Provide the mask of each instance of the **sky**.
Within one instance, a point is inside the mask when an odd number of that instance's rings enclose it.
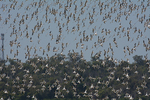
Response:
[[[150,36],[148,25],[148,20],[150,17],[150,1],[146,0],[129,0],[125,0],[126,2],[122,3],[123,0],[87,0],[86,6],[85,4],[86,0],[70,0],[67,4],[67,0],[41,0],[41,6],[39,6],[40,0],[0,0],[0,28],[1,32],[0,33],[4,33],[4,58],[16,58],[24,62],[29,58],[24,56],[28,53],[27,51],[28,47],[32,59],[36,55],[46,57],[46,53],[50,57],[57,53],[62,53],[66,55],[70,52],[78,52],[80,55],[82,50],[84,58],[88,61],[92,60],[91,59],[91,53],[92,51],[94,56],[97,52],[101,52],[101,56],[100,59],[104,59],[104,52],[110,51],[106,55],[115,59],[117,59],[117,61],[130,59],[129,60],[132,64],[133,60],[133,55],[140,55],[147,56],[150,60],[150,50],[146,50],[143,44],[143,39],[149,48],[148,39]],[[134,47],[135,43],[139,45],[134,52],[129,55],[127,48],[128,46],[130,51]],[[92,39],[87,41],[83,41],[84,34],[90,38],[90,34],[94,37]],[[39,31],[37,28],[34,30],[34,34],[32,34],[32,31],[37,24],[38,23],[42,23]],[[136,6],[135,10],[129,10],[129,5],[134,7],[136,3],[137,8]],[[98,36],[100,40],[106,40],[102,42],[103,46],[102,47],[98,41]],[[114,52],[113,56],[109,46],[110,42]],[[60,37],[59,43],[55,43],[59,35]],[[48,43],[50,43],[50,51],[47,50]],[[55,15],[51,13],[54,9],[57,13]],[[118,48],[113,41],[115,37]],[[129,36],[130,38],[128,42],[127,32],[129,32]],[[62,52],[62,42],[64,45],[64,49]],[[53,48],[56,48],[57,52],[53,52]],[[64,12],[66,6],[66,19]],[[14,54],[17,54],[17,51],[19,51],[18,55],[14,57]],[[46,7],[47,9],[47,22],[46,19]],[[107,17],[108,13],[112,17],[110,18]],[[90,25],[90,20],[95,22]],[[123,5],[121,9],[119,9],[121,3]],[[59,30],[60,26],[62,33],[60,34]],[[138,20],[144,19],[142,23]],[[135,26],[138,29],[135,33]],[[20,21],[24,18],[24,23]],[[10,47],[10,42],[14,44]],[[124,53],[124,46],[126,50],[126,53]],[[79,23],[80,30],[78,30],[78,25]],[[99,6],[99,1],[102,6],[103,7]],[[78,48],[75,47],[78,42]],[[18,44],[22,45],[17,48]],[[75,6],[77,7],[76,12],[75,11]],[[43,54],[43,50],[45,50],[44,56]],[[103,11],[100,14],[100,9]],[[37,51],[34,53],[36,47]],[[12,32],[14,27],[14,33]],[[94,45],[96,42],[96,48]],[[139,13],[138,18],[136,17]],[[112,12],[110,11],[112,7]],[[28,17],[26,20],[26,15]],[[122,32],[123,28],[125,30]],[[0,40],[0,45],[2,42]],[[131,23],[131,28],[130,25],[130,21]],[[116,28],[116,31],[113,30]],[[82,43],[79,41],[82,40]],[[37,5],[35,5],[37,1]],[[116,10],[114,13],[114,9]],[[69,18],[69,22],[67,22]],[[140,30],[140,32],[137,31]],[[107,32],[110,31],[110,33]]]

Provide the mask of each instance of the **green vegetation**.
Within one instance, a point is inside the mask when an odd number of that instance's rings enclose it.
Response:
[[[42,100],[74,100],[78,99],[82,100],[95,99],[114,99],[112,98],[123,100],[133,99],[138,100],[140,98],[144,100],[148,100],[150,92],[150,60],[143,60],[141,56],[134,56],[133,58],[135,62],[131,64],[125,61],[118,63],[110,59],[105,59],[103,60],[99,58],[93,57],[91,61],[87,61],[81,58],[81,56],[76,53],[70,53],[67,57],[61,54],[55,55],[48,59],[44,59],[41,57],[29,59],[24,63],[17,61],[12,60],[14,59],[9,59],[9,64],[5,66],[4,62],[0,62],[0,98],[3,98],[5,100],[9,98],[13,100],[31,100],[35,99]]]

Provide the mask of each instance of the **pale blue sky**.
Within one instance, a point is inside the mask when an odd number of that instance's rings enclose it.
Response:
[[[137,55],[144,55],[148,54],[148,59],[150,59],[150,50],[146,52],[145,48],[143,45],[143,39],[147,45],[148,43],[148,38],[150,38],[150,34],[149,33],[150,29],[147,29],[144,33],[144,23],[147,21],[145,20],[150,18],[150,7],[146,4],[148,4],[148,0],[144,0],[143,4],[145,8],[147,6],[146,12],[141,13],[142,8],[141,3],[143,0],[138,1],[134,0],[131,0],[132,2],[127,1],[127,8],[124,8],[120,11],[119,9],[118,0],[113,0],[118,2],[116,4],[114,7],[115,2],[111,3],[112,0],[101,0],[101,3],[104,2],[102,13],[100,16],[100,11],[101,7],[98,6],[99,0],[88,0],[87,5],[83,9],[84,13],[81,15],[81,8],[85,5],[85,0],[77,0],[74,6],[74,0],[70,8],[68,6],[67,16],[65,19],[64,11],[64,7],[67,6],[67,0],[59,0],[62,5],[62,9],[59,9],[59,4],[56,3],[57,0],[42,0],[43,4],[40,8],[31,5],[32,3],[39,2],[39,0],[9,0],[2,0],[0,3],[0,12],[1,16],[0,27],[1,33],[5,33],[5,40],[4,45],[5,51],[5,60],[7,54],[10,58],[14,58],[14,54],[18,49],[19,55],[15,57],[23,61],[24,63],[25,59],[25,53],[27,53],[27,47],[32,48],[30,52],[31,58],[34,53],[34,48],[36,48],[38,56],[46,57],[47,53],[50,57],[56,53],[61,53],[61,44],[64,43],[65,50],[64,48],[63,54],[67,55],[69,50],[81,53],[80,52],[82,49],[85,58],[88,62],[90,60],[91,52],[97,53],[102,50],[101,59],[104,59],[104,50],[108,51],[109,43],[111,43],[114,53],[113,57],[119,60],[123,59],[124,61],[128,58],[130,62],[133,62],[132,56]],[[125,58],[125,53],[123,52],[123,48],[128,46],[131,50],[134,46],[135,42],[137,46],[137,44],[140,42],[140,44],[130,56],[127,50],[126,55],[127,55]],[[80,43],[80,39],[83,39],[83,33],[85,30],[85,36],[91,37],[89,35],[97,32],[97,36],[93,35],[92,41],[84,41]],[[107,18],[105,25],[102,20],[106,13],[106,16],[110,11],[111,7],[116,8],[116,13],[110,13],[111,19]],[[56,39],[59,34],[58,20],[62,29],[62,33],[60,43],[56,44]],[[36,28],[34,35],[32,35],[32,30],[37,23],[38,22],[42,22],[42,26],[38,32]],[[129,42],[127,36],[124,36],[125,32],[127,33],[127,28],[130,27],[129,23],[131,19],[132,28],[128,31],[130,31],[130,38]],[[132,3],[134,7],[135,2],[139,9],[137,10],[129,11],[128,6]],[[93,16],[94,22],[91,26],[89,23],[89,12],[92,16],[93,12],[93,9],[95,9],[95,13]],[[45,22],[46,18],[45,19],[46,9],[47,6],[49,6],[48,15],[48,20],[51,19],[51,23]],[[99,36],[102,40],[104,37],[106,41],[103,43],[103,47],[98,44],[97,41]],[[15,41],[16,35],[17,33],[18,38],[15,44],[11,48],[9,44],[11,41]],[[68,26],[69,32],[66,31],[67,27],[66,23],[68,17],[72,12]],[[19,22],[22,18],[24,14],[24,24],[20,24],[21,31],[19,31]],[[134,27],[136,27],[142,31],[143,37],[138,31],[134,34]],[[50,9],[58,10],[56,16],[50,13]],[[120,22],[119,21],[115,22],[115,19],[119,13],[121,12]],[[78,20],[77,22],[78,15],[80,19],[79,23],[80,25],[80,29],[81,30],[77,31],[77,26]],[[32,20],[31,19],[32,14],[38,9],[38,14],[34,16]],[[145,18],[142,24],[139,20],[145,13]],[[49,49],[52,51],[47,52],[47,43],[50,43],[51,48]],[[10,36],[13,30],[13,26],[15,26],[16,34]],[[105,29],[110,30],[110,34],[105,35]],[[113,42],[114,37],[118,45],[118,49]],[[53,52],[53,47],[56,47],[56,49],[60,49],[56,52]],[[77,13],[74,12],[75,5],[77,5]],[[17,45],[20,41],[21,47],[17,48]],[[98,45],[95,49],[94,45],[95,41]],[[120,23],[121,23],[121,27],[119,32],[118,28]],[[74,26],[76,30],[73,32],[71,31]],[[76,17],[74,22],[73,18],[73,13]],[[29,38],[26,37],[27,30],[29,35]],[[54,39],[51,40],[50,31]],[[107,53],[110,57],[112,56],[111,52]],[[81,48],[81,44],[84,44],[84,49]],[[43,56],[43,49],[46,50],[46,52]],[[110,5],[104,9],[105,4]],[[76,50],[76,43],[79,43],[78,47]],[[122,32],[122,30],[124,27],[126,31]],[[23,5],[20,9],[20,6],[23,1]],[[19,18],[17,17],[17,13],[20,14]],[[55,16],[58,19],[55,23]],[[83,21],[86,24],[83,28]],[[16,18],[16,22],[14,24],[14,18]],[[101,33],[102,29],[104,29],[104,33]],[[33,42],[29,42],[31,37]],[[87,45],[89,50],[85,50]],[[26,20],[27,13],[29,18]],[[117,28],[116,33],[113,29]],[[128,14],[123,15],[125,11]],[[25,29],[28,24],[28,30]],[[44,33],[41,32],[44,27]],[[26,11],[27,6],[30,8]],[[9,21],[5,24],[6,19]],[[11,49],[14,51],[10,54]],[[95,29],[93,33],[91,29]],[[15,6],[15,1],[18,2]],[[16,9],[13,9],[14,4]],[[61,16],[58,15],[61,11]],[[139,17],[136,17],[139,12]],[[8,19],[9,14],[11,19]],[[80,7],[82,1],[83,5]],[[124,19],[128,16],[127,20]],[[139,36],[138,41],[136,38]],[[38,50],[42,47],[41,51]],[[38,21],[36,19],[38,15]],[[20,35],[22,31],[22,37]],[[41,36],[38,38],[38,34]],[[69,45],[66,47],[66,43]],[[68,5],[70,6],[70,1]],[[10,7],[12,4],[12,9]],[[8,13],[10,8],[10,13]],[[63,23],[65,24],[63,28]],[[117,36],[118,31],[119,35]],[[79,35],[81,31],[81,35]],[[39,39],[40,41],[38,45]]]

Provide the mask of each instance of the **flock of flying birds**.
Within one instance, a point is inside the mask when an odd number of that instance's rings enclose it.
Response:
[[[104,1],[96,0],[92,1],[92,0],[81,1],[73,0],[59,0],[49,1],[47,0],[31,1],[25,0],[27,1],[9,0],[10,1],[1,0],[1,12],[0,16],[1,32],[5,34],[5,40],[4,44],[5,58],[7,59],[11,58],[16,59],[20,59],[24,61],[29,58],[40,56],[49,57],[57,53],[66,54],[69,52],[79,52],[82,57],[89,60],[91,56],[93,56],[98,53],[102,59],[108,58],[116,60],[120,59],[127,60],[127,61],[131,60],[132,56],[136,54],[145,55],[145,59],[147,59],[150,48],[150,40],[148,30],[149,32],[150,26],[149,1],[142,0],[138,0],[138,2],[119,0],[108,0]]]
[[[7,61],[9,58],[26,60],[29,58],[33,58],[39,56],[43,56],[48,58],[57,53],[63,54],[79,52],[79,53],[83,59],[89,58],[95,55],[105,58],[103,59],[108,58],[113,61],[119,63],[118,59],[125,59],[129,62],[131,57],[136,54],[144,55],[144,59],[147,60],[149,56],[150,50],[150,36],[149,32],[150,28],[150,12],[149,14],[150,6],[150,0],[138,0],[137,2],[129,0],[66,0],[38,0],[0,0],[0,20],[1,32],[5,34],[4,49]],[[93,87],[91,84],[91,88]]]
[[[49,57],[57,53],[67,54],[69,52],[79,52],[84,58],[88,59],[98,53],[104,58],[117,59],[122,59],[129,60],[132,54],[134,55],[137,54],[145,55],[145,59],[147,59],[150,48],[149,46],[150,44],[149,34],[147,29],[149,29],[150,22],[148,10],[149,10],[149,1],[139,1],[135,3],[129,0],[129,1],[120,0],[102,1],[97,0],[93,1],[87,1],[67,0],[61,1],[57,0],[51,1],[44,0],[36,1],[24,1],[10,0],[6,2],[2,0],[1,3],[1,8],[0,21],[2,33],[6,34],[5,35],[4,50],[6,53],[6,59],[10,58],[23,60],[37,56]]]

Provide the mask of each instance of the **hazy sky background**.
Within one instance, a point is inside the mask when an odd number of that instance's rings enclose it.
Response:
[[[91,60],[91,52],[94,51],[93,55],[100,51],[101,51],[101,59],[104,59],[104,50],[108,51],[109,43],[111,43],[114,53],[113,58],[119,60],[123,59],[124,61],[128,58],[130,62],[133,62],[132,56],[137,55],[143,55],[143,56],[147,54],[148,59],[150,59],[150,50],[146,51],[145,47],[143,45],[143,39],[147,45],[150,46],[148,43],[148,38],[150,38],[150,30],[146,25],[144,28],[144,24],[150,17],[150,7],[148,6],[148,2],[150,1],[146,0],[142,3],[143,0],[131,0],[133,2],[129,2],[130,0],[127,0],[127,8],[124,6],[121,10],[119,9],[120,5],[119,1],[123,0],[100,0],[100,1],[104,3],[102,7],[98,6],[99,0],[87,0],[88,2],[84,8],[85,0],[72,0],[72,4],[70,8],[70,2],[68,3],[68,7],[66,13],[66,17],[65,19],[64,9],[67,4],[67,0],[59,0],[60,3],[55,2],[58,0],[42,0],[41,7],[39,7],[39,0],[0,0],[0,27],[1,33],[5,33],[4,47],[5,51],[5,60],[7,55],[11,58],[13,58],[18,49],[19,53],[15,58],[21,59],[23,63],[25,60],[25,53],[27,53],[27,45],[30,50],[30,57],[34,57],[35,54],[39,56],[46,57],[47,53],[50,57],[57,53],[61,53],[62,49],[61,45],[64,43],[64,47],[63,54],[67,55],[70,49],[71,53],[73,50],[81,55],[81,50],[83,51],[84,57],[87,61]],[[85,30],[85,36],[88,36],[90,39],[90,35],[93,35],[93,40],[83,41],[80,44],[80,39],[84,40],[83,39],[83,34]],[[59,22],[62,29],[61,38],[58,44],[56,44],[56,40],[59,34],[59,29],[58,24]],[[127,50],[127,45],[130,51],[133,48],[135,43],[138,44],[138,41],[140,44],[133,53],[129,54]],[[42,26],[38,32],[37,28],[32,36],[32,28],[33,30],[36,24],[42,22]],[[104,24],[103,18],[111,11],[111,7],[117,11],[110,13],[111,19],[107,18]],[[137,11],[137,8],[131,12],[128,6],[133,4],[135,7],[135,3],[139,8]],[[129,31],[130,40],[128,41],[127,33],[127,29],[130,27],[129,22],[131,21],[132,28]],[[105,37],[105,41],[103,44],[103,48],[98,41],[98,37],[103,40]],[[46,23],[46,7],[49,6],[47,16],[48,21]],[[58,10],[57,11],[56,15],[51,14],[52,9]],[[34,15],[31,21],[32,14],[38,9],[38,14]],[[19,24],[24,14],[24,23]],[[115,46],[113,41],[115,37],[118,47]],[[47,48],[48,43],[50,43],[50,50],[48,53]],[[110,52],[105,55],[112,57],[111,49]],[[147,7],[146,11],[142,13],[142,8]],[[121,14],[120,19],[120,23],[117,19],[117,15],[119,18],[119,13]],[[67,24],[68,15],[72,15],[69,18],[70,22]],[[94,23],[90,25],[89,21],[94,19]],[[9,45],[11,40],[14,43],[12,47]],[[93,19],[89,19],[89,12],[91,16],[93,14]],[[139,22],[139,19],[143,17],[143,22],[143,23]],[[110,34],[106,34],[105,30],[110,30]],[[53,47],[56,47],[57,52],[53,52]],[[77,27],[78,23],[81,26],[79,31]],[[81,8],[84,7],[83,10],[84,14],[81,14]],[[100,10],[103,6],[102,14],[100,16]],[[34,48],[36,47],[37,51],[34,55]],[[75,11],[75,5],[77,5],[77,9],[76,14]],[[15,34],[13,34],[13,27],[15,27]],[[137,32],[134,33],[135,27],[137,27]],[[76,43],[79,43],[77,50],[76,48]],[[93,46],[96,41],[97,46],[95,47]],[[126,50],[126,54],[123,50],[124,46]],[[81,18],[79,22],[77,21],[78,17]],[[72,32],[73,26],[76,30]],[[105,10],[105,5],[109,5]],[[28,15],[28,19],[26,21],[26,15]],[[21,46],[17,48],[19,42]],[[43,55],[43,50],[47,52]],[[76,16],[74,21],[73,14]],[[139,34],[138,31],[140,28],[141,32]],[[26,37],[27,31],[29,38]],[[20,15],[17,18],[17,12]],[[121,26],[120,30],[118,29],[120,24]],[[122,31],[124,27],[125,31],[123,33]],[[101,33],[103,28],[105,32]],[[84,44],[83,49],[81,47],[82,44]],[[11,48],[13,50],[11,54],[10,52]],[[58,9],[61,4],[62,8]],[[35,6],[35,2],[37,2],[37,6]],[[26,25],[28,25],[28,29],[26,29]],[[138,19],[137,16],[138,12],[139,14]],[[82,1],[83,5],[80,5]],[[114,30],[116,27],[116,33]],[[31,38],[32,42],[29,42]],[[14,24],[14,19],[16,20]],[[50,18],[50,23],[48,22]],[[6,25],[6,20],[8,21]],[[142,31],[142,36],[140,35]],[[53,39],[51,38],[53,34]],[[66,47],[66,42],[68,44]],[[88,48],[86,51],[86,46]],[[91,31],[94,29],[94,32]],[[116,3],[112,1],[116,1]],[[95,11],[94,15],[93,11]],[[128,17],[126,21],[127,15]],[[145,27],[146,29],[144,33]],[[43,28],[44,30],[42,34]],[[145,20],[144,18],[145,13]],[[97,35],[94,34],[97,33]]]

